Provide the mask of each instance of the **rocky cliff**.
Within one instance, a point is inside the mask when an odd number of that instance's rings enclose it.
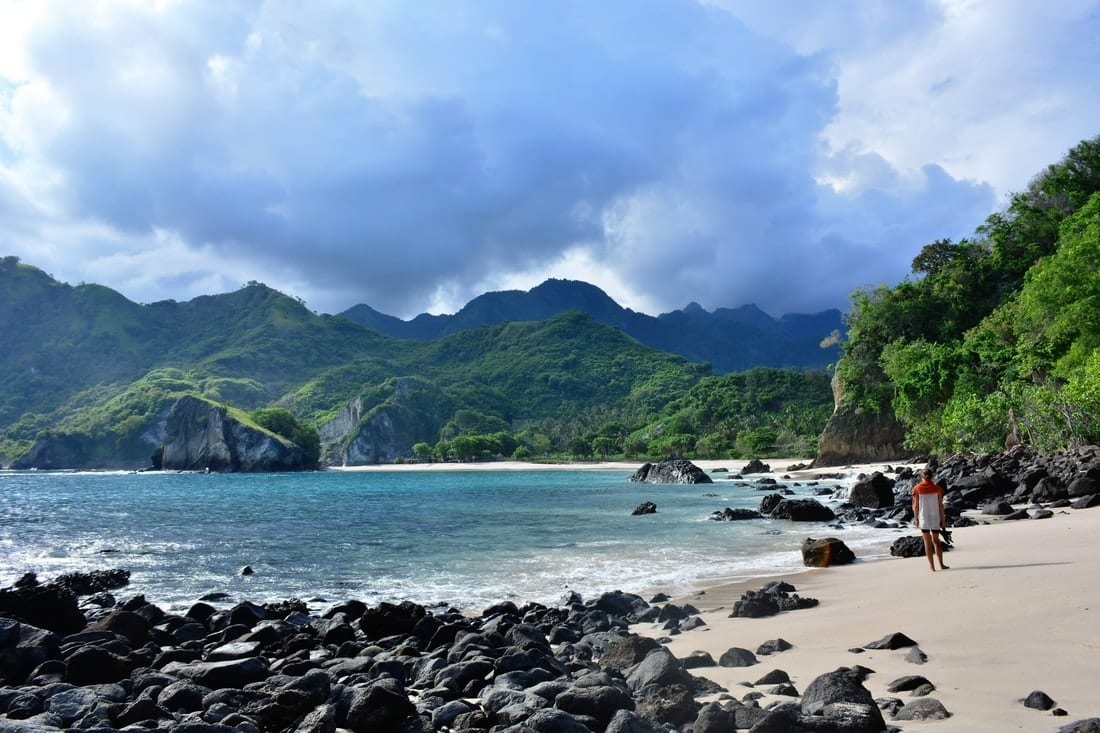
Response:
[[[876,414],[857,409],[844,401],[844,386],[834,376],[833,387],[835,405],[833,414],[828,421],[820,439],[818,455],[812,464],[817,467],[900,460],[909,457],[910,451],[904,449],[905,429],[887,410]]]
[[[450,408],[446,397],[431,383],[421,379],[405,377],[391,380],[385,384],[389,392],[382,401],[365,410],[362,399],[353,400],[332,420],[318,429],[322,439],[324,461],[330,465],[368,465],[392,462],[399,458],[413,457],[412,446],[417,442],[434,442],[438,440],[440,429]]]
[[[227,408],[196,397],[188,396],[176,401],[166,420],[164,442],[154,459],[154,467],[166,470],[204,470],[224,472],[254,472],[303,470],[305,466],[302,449],[292,442],[257,427],[245,424],[229,415]]]

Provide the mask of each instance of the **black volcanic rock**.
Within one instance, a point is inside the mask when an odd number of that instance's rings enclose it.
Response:
[[[849,564],[855,561],[855,555],[842,540],[834,537],[828,537],[819,539],[811,538],[804,540],[801,546],[801,551],[804,565],[808,567],[824,567]]]
[[[630,477],[630,482],[690,484],[713,483],[712,479],[703,471],[690,461],[681,459],[674,459],[652,463],[648,462],[644,464]]]

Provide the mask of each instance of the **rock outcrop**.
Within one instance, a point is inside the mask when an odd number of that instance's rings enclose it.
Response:
[[[435,442],[444,423],[452,408],[447,398],[434,384],[418,378],[406,377],[389,380],[384,386],[385,399],[370,406],[361,398],[354,399],[333,419],[319,428],[324,462],[330,465],[371,465],[392,462],[400,458],[413,458],[412,446],[419,441]]]
[[[904,447],[905,429],[887,410],[876,414],[858,409],[844,401],[844,386],[838,378],[834,376],[833,387],[835,409],[825,427],[820,440],[818,455],[812,464],[817,467],[899,460],[908,457],[909,453]]]
[[[648,462],[644,464],[631,476],[630,481],[634,482],[691,484],[708,483],[713,483],[712,479],[701,469],[691,462],[683,459],[673,459],[654,463]]]
[[[194,396],[185,396],[176,402],[169,414],[166,424],[165,440],[154,460],[154,467],[166,470],[186,470],[226,472],[257,472],[302,470],[306,467],[302,449],[292,442],[258,427],[246,424],[232,417],[226,407]]]

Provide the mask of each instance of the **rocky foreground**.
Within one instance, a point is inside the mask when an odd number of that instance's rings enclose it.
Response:
[[[844,671],[824,675],[805,691],[801,702],[766,711],[752,701],[702,705],[695,698],[722,690],[688,669],[715,664],[711,658],[677,659],[657,641],[628,631],[631,624],[663,621],[671,634],[700,625],[695,609],[668,603],[656,606],[635,595],[612,591],[586,603],[574,595],[561,607],[504,603],[485,610],[479,618],[409,603],[368,606],[356,600],[338,604],[317,615],[297,601],[262,606],[245,601],[223,611],[201,601],[182,615],[169,614],[139,596],[118,605],[102,590],[79,607],[73,592],[126,580],[90,575],[43,586],[30,577],[0,594],[0,664],[0,729],[6,731],[111,730],[328,732],[343,729],[373,733],[478,730],[551,733],[639,733],[692,729],[697,732],[729,730],[735,719],[755,730],[785,730],[803,718],[818,731],[882,730],[882,716],[855,673]],[[762,589],[746,606],[746,616],[759,613],[761,596],[801,608],[788,585]],[[719,661],[727,667],[744,663],[736,649]]]

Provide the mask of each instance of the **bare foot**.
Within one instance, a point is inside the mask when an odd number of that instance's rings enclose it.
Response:
[[[950,567],[945,565],[941,565],[941,570],[951,569],[950,568]]]

